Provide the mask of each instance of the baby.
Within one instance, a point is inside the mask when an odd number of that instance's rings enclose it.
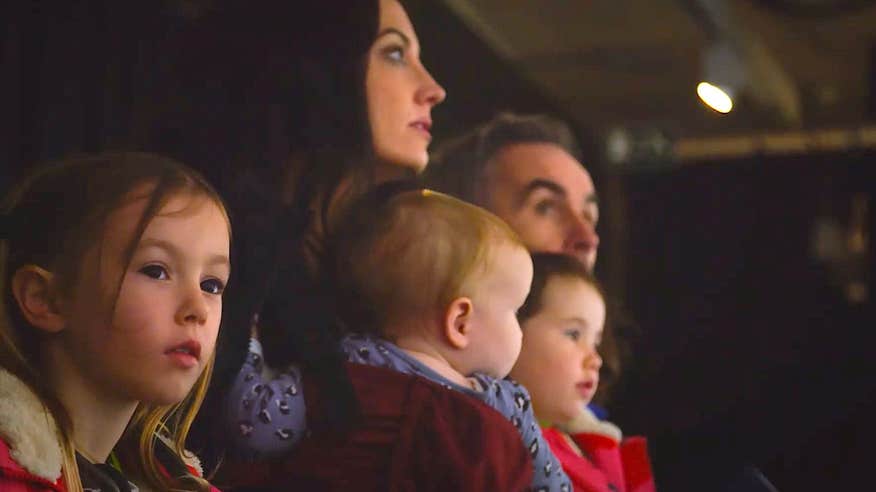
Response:
[[[482,209],[443,194],[407,188],[392,188],[387,185],[354,205],[329,239],[328,264],[339,325],[348,335],[341,344],[350,362],[386,368],[428,379],[454,391],[466,394],[495,409],[516,427],[531,458],[533,470],[522,470],[532,477],[529,491],[571,491],[570,481],[552,453],[533,414],[528,390],[506,378],[521,351],[522,333],[516,316],[529,291],[533,270],[529,254],[514,232],[500,219]],[[301,370],[292,366],[278,373],[264,366],[260,343],[253,338],[249,357],[230,393],[228,414],[235,454],[245,461],[274,460],[294,452],[309,433]],[[485,447],[497,455],[480,459],[484,464],[502,455],[514,455],[510,449]],[[508,477],[523,476],[520,470],[507,470]],[[477,463],[472,463],[471,471],[483,468]]]
[[[420,376],[475,397],[505,415],[519,431],[532,458],[534,469],[532,490],[571,490],[570,482],[543,437],[532,410],[527,389],[506,378],[521,351],[522,333],[516,316],[529,291],[533,273],[531,258],[515,233],[497,217],[480,208],[436,192],[421,190],[402,192],[372,207],[357,208],[332,242],[341,246],[335,253],[342,320],[352,333],[342,344],[350,362],[381,366]]]

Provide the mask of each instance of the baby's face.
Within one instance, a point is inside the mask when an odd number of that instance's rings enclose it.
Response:
[[[523,346],[518,360],[510,375],[530,391],[535,412],[538,417],[551,423],[564,423],[577,416],[583,406],[590,402],[598,386],[600,369],[602,360],[597,350],[602,334],[605,317],[605,305],[602,297],[594,287],[581,279],[572,277],[552,277],[547,282],[542,294],[540,311],[523,323]]]
[[[472,295],[473,308],[471,340],[468,348],[474,372],[480,372],[498,378],[505,378],[513,366],[520,352],[522,341],[522,333],[517,318],[517,311],[523,303],[531,286],[533,271],[532,263],[529,253],[522,247],[510,244],[495,245],[488,271],[479,275],[473,282]]]

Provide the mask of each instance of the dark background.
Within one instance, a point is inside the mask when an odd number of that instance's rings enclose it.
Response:
[[[844,490],[869,481],[876,410],[874,343],[872,236],[861,253],[819,260],[813,235],[818,224],[836,223],[844,239],[855,230],[872,235],[875,149],[860,148],[834,152],[756,153],[732,159],[679,160],[666,153],[619,166],[603,157],[604,106],[589,114],[535,81],[516,61],[503,57],[443,2],[409,2],[408,6],[424,48],[424,61],[450,95],[435,112],[436,144],[503,110],[552,113],[571,122],[584,143],[585,163],[593,174],[602,197],[601,250],[597,272],[629,322],[623,327],[633,354],[608,409],[626,433],[644,433],[651,439],[660,490],[718,490],[744,464],[758,465],[780,490]],[[196,11],[179,7],[185,2],[115,2],[91,0],[65,3],[14,2],[4,13],[0,35],[0,180],[3,190],[32,164],[76,152],[140,147],[155,106],[166,36]],[[871,64],[865,77],[868,94],[861,113],[844,120],[839,109],[825,122],[850,126],[876,120],[876,78]],[[682,116],[661,116],[671,131],[689,136],[691,125]],[[752,117],[749,134],[780,128],[762,113]],[[852,302],[845,290],[855,282],[870,289],[865,301]],[[618,107],[615,122],[642,125],[642,119]],[[852,211],[854,200],[868,204],[870,212],[858,217]],[[735,115],[737,128],[745,128],[745,116]],[[599,88],[587,87],[591,97],[599,98]],[[699,107],[697,118],[714,117]],[[718,123],[708,129],[721,135]],[[605,86],[607,95],[619,89]]]

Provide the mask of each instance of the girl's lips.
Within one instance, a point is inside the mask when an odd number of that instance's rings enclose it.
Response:
[[[173,346],[165,352],[173,361],[183,368],[190,368],[196,366],[200,360],[201,347],[198,341],[191,339],[180,344]]]
[[[186,353],[180,352],[169,352],[167,355],[178,365],[183,368],[186,369],[192,368],[198,364],[198,359]]]

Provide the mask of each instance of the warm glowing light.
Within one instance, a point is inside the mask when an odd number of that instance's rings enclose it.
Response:
[[[730,95],[724,90],[714,85],[704,82],[700,82],[697,87],[697,93],[701,100],[708,106],[718,112],[725,114],[730,112],[734,106]]]

